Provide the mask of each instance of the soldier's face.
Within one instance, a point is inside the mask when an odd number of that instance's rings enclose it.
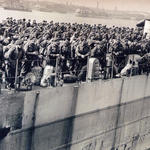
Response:
[[[57,48],[57,46],[54,46],[53,49],[56,50]]]

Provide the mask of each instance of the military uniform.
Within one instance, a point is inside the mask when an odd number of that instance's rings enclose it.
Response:
[[[24,55],[21,71],[21,76],[25,76],[28,72],[30,72],[32,67],[37,66],[38,66],[39,62],[39,56],[38,58],[39,51],[39,47],[37,47],[35,43],[31,42],[27,42],[24,47],[23,50],[24,48]]]
[[[89,47],[88,49],[88,44],[84,42],[82,42],[82,44],[77,47],[76,52],[76,56],[78,60],[78,64],[77,71],[78,79],[81,81],[85,81],[86,77],[87,65],[88,57],[90,54]]]

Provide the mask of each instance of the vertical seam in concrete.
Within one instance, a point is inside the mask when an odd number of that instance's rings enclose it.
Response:
[[[30,131],[31,129],[29,136],[29,140],[28,138],[29,142],[29,145],[27,147],[29,148],[26,150],[32,150],[32,144],[33,146],[33,150],[34,150],[34,143],[33,145],[34,139],[34,130],[36,118],[36,112],[39,100],[39,98],[40,92],[37,92],[35,97],[35,101],[33,109],[32,120],[31,128]]]
[[[148,84],[148,77],[150,76],[146,76],[145,84],[144,91],[143,103],[142,104],[140,117],[142,118],[143,116],[143,109],[144,111],[143,107],[144,109],[144,103],[145,103],[144,99],[146,98],[146,92]],[[140,121],[139,130],[139,135],[143,134],[142,133],[142,120]]]
[[[75,115],[76,114],[76,110],[78,98],[79,86],[74,86],[74,92],[73,99],[74,103],[73,101],[73,107],[71,108],[75,108],[72,110],[72,114]],[[70,141],[68,140],[72,141],[73,136],[74,122],[74,118],[71,122],[71,125],[69,130],[70,130],[69,134],[70,134],[69,138],[71,138],[67,140]],[[71,145],[66,149],[70,150],[72,145]]]
[[[124,79],[122,79],[120,92],[119,97],[118,105],[117,112],[116,120],[115,127],[114,140],[113,138],[112,150],[114,148],[116,144],[117,132],[118,126],[120,115],[120,108],[121,104],[120,106],[122,98],[123,87],[124,83]]]

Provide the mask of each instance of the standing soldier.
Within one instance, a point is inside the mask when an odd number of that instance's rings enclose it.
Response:
[[[46,55],[47,59],[47,62],[49,62],[49,65],[52,66],[52,69],[55,70],[55,75],[56,73],[55,78],[55,84],[54,82],[54,78],[52,77],[51,76],[51,81],[50,81],[52,86],[55,86],[56,81],[57,79],[56,80],[58,73],[59,67],[58,63],[59,64],[60,55],[59,42],[54,42],[50,44],[47,49],[47,57]],[[52,70],[51,72],[53,72]]]
[[[68,39],[66,39],[62,44],[60,48],[61,58],[60,62],[61,60],[60,66],[61,64],[61,69],[60,67],[62,74],[63,75],[67,70],[67,61],[71,61],[69,62],[73,61],[70,59],[72,59],[71,54],[71,45]]]
[[[22,76],[24,77],[27,73],[31,71],[32,67],[34,67],[38,65],[39,63],[39,56],[38,58],[39,53],[39,49],[33,41],[29,41],[25,44],[24,49],[24,55],[21,71],[21,76]]]
[[[78,65],[79,65],[77,69],[78,80],[81,81],[85,81],[86,79],[87,66],[88,56],[90,55],[90,51],[88,45],[89,44],[85,41],[83,41],[76,49],[76,56],[78,60]]]
[[[19,69],[21,68],[21,61],[23,57],[23,51],[22,46],[23,42],[21,41],[15,41],[17,42],[12,45],[11,46],[4,54],[5,60],[5,74],[6,80],[8,83],[8,88],[13,88],[15,87],[14,82],[15,84],[16,68],[16,67],[20,68],[17,70],[17,77],[19,73]],[[17,65],[17,61],[18,61],[19,66],[20,67],[16,66]]]

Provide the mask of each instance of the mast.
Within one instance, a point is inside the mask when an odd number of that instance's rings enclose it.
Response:
[[[12,1],[14,0],[11,0],[10,4],[11,8],[13,6],[13,2]]]
[[[104,10],[103,4],[103,0],[100,0],[99,4],[100,2],[100,9],[103,10]]]
[[[99,0],[97,0],[97,9],[99,9]]]

